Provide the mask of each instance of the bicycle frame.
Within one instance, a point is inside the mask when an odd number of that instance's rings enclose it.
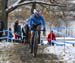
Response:
[[[39,30],[42,28],[38,27],[35,27],[37,28],[33,29],[33,34],[31,46],[31,53],[33,53],[33,56],[36,57],[38,48],[38,44],[40,40],[40,33],[39,32],[43,30]]]

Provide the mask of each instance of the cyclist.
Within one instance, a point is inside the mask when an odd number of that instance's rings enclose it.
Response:
[[[35,9],[34,9],[33,13],[27,20],[26,25],[28,29],[26,29],[30,31],[28,35],[29,35],[31,43],[30,41],[31,45],[32,48],[33,42],[32,38],[33,40],[34,31],[35,33],[34,29],[38,26],[39,28],[37,29],[41,30],[42,27],[43,29],[43,35],[45,36],[46,35],[45,30],[46,32],[46,25],[44,17],[39,10]],[[40,31],[39,33],[39,43],[40,41]],[[34,51],[31,49],[31,53]],[[36,27],[36,25],[37,25],[37,26]]]

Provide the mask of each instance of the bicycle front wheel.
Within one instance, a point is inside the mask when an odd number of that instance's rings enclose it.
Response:
[[[33,48],[33,56],[36,57],[38,48],[38,36],[34,35],[34,39]]]
[[[37,49],[38,47],[36,43],[35,44],[33,47],[33,56],[36,57],[37,53]]]

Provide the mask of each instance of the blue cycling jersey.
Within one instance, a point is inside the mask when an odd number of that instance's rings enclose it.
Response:
[[[30,27],[28,28],[32,28],[33,24],[35,25],[40,24],[42,25],[44,30],[46,29],[46,27],[45,23],[46,25],[44,17],[41,15],[38,17],[36,17],[33,13],[27,20],[26,26],[27,25]]]

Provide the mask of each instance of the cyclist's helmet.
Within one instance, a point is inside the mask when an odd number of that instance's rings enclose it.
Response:
[[[41,13],[39,9],[34,9],[33,12],[35,15],[40,15]]]

